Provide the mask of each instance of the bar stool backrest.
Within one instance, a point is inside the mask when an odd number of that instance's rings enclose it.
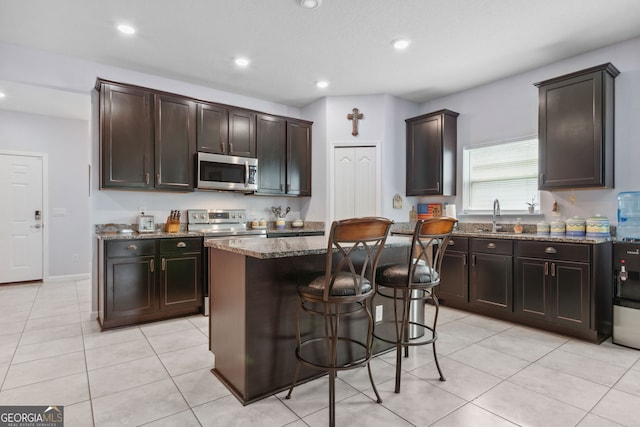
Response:
[[[341,284],[344,284],[345,273],[349,274],[352,279],[353,288],[355,296],[362,295],[363,283],[371,283],[371,288],[375,290],[375,272],[392,223],[389,219],[377,217],[363,217],[346,219],[333,222],[329,234],[323,300],[328,301],[337,279],[341,279]],[[359,261],[361,257],[355,255],[364,255],[364,261],[360,267],[358,262],[353,263],[355,257]]]
[[[429,273],[425,276],[430,278],[432,284],[439,284],[441,264],[444,254],[448,246],[451,234],[454,226],[457,222],[456,218],[444,217],[437,218],[421,220],[417,221],[413,236],[412,244],[408,262],[409,269],[408,276],[408,286],[416,282],[414,278],[418,269],[422,274],[420,276],[425,277],[424,270],[425,265]]]

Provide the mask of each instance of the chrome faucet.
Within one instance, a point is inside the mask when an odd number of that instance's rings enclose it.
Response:
[[[492,231],[494,234],[499,229],[503,227],[497,225],[496,222],[496,217],[501,215],[500,214],[500,206],[499,201],[496,197],[493,202],[493,206],[492,227]]]

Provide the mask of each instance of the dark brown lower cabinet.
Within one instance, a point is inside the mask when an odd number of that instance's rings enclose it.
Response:
[[[470,304],[490,310],[495,310],[513,312],[513,245],[511,240],[485,239],[473,238],[471,242],[471,261],[469,287]]]
[[[156,287],[156,275],[155,268],[156,246],[155,240],[126,240],[128,241],[107,242],[106,259],[104,305],[104,312],[105,318],[102,322],[103,326],[110,323],[114,325],[127,323],[132,319],[141,319],[155,313]]]
[[[518,273],[516,285],[517,304],[515,309],[522,315],[572,327],[588,327],[589,321],[589,291],[590,287],[589,274],[589,264],[522,258],[518,258],[516,269]]]
[[[170,311],[180,309],[192,309],[201,305],[203,296],[201,275],[202,271],[202,243],[200,238],[186,239],[172,239],[160,239],[160,262],[161,266],[160,281],[160,311]]]
[[[542,242],[518,242],[518,256],[516,262],[516,311],[519,315],[541,322],[547,322],[564,327],[588,330],[590,326],[590,295],[591,285],[590,262],[591,255],[589,245]]]
[[[469,239],[465,237],[452,236],[442,261],[441,270],[441,282],[437,289],[437,295],[441,303],[451,306],[459,307],[468,304],[469,275],[468,252],[468,243]]]
[[[447,250],[442,266],[441,282],[438,292],[441,304],[575,337],[599,343],[612,335],[612,321],[613,276],[611,264],[612,250],[611,242],[591,243],[572,243],[552,241],[472,238],[453,236],[455,244]],[[469,241],[469,253],[461,242]],[[468,253],[470,258],[467,266],[464,261]],[[468,272],[468,281],[464,278]],[[468,301],[464,296],[467,291]]]
[[[119,326],[135,324],[144,322],[200,312],[203,308],[202,275],[202,238],[170,239],[138,239],[111,241],[104,242],[103,254],[100,258],[99,289],[99,319],[103,329]]]

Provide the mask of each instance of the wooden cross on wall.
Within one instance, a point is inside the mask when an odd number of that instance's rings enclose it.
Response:
[[[359,112],[358,108],[353,108],[352,113],[347,115],[347,119],[352,121],[352,135],[357,137],[358,133],[358,122],[359,120],[364,118],[363,114]]]

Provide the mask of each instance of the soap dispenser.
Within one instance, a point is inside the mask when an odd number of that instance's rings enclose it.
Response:
[[[521,218],[517,218],[516,223],[513,229],[515,234],[521,234],[523,230],[523,228],[521,224]]]

